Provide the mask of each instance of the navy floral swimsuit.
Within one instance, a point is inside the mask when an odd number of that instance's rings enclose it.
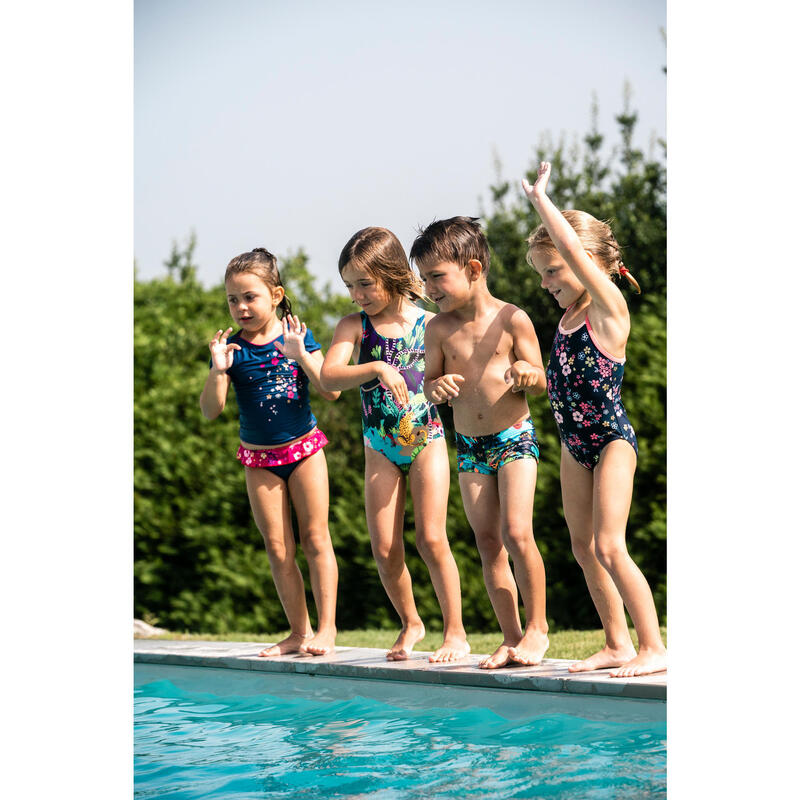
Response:
[[[638,455],[637,439],[622,403],[621,390],[625,360],[619,360],[602,351],[595,338],[587,315],[579,327],[566,331],[562,326],[564,316],[559,323],[546,372],[548,397],[557,423],[560,437],[570,454],[584,467],[591,470],[598,463],[602,450],[611,440],[622,439],[630,443]]]

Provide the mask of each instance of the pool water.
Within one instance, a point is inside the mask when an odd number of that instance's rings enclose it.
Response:
[[[666,728],[663,702],[508,690],[480,689],[218,669],[136,664],[134,752],[135,797],[180,798],[368,798],[372,800],[500,798],[610,799],[666,797]]]

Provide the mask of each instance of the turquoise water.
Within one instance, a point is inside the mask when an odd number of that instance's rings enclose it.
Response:
[[[515,691],[489,690],[171,666],[137,665],[135,682],[134,797],[181,798],[368,798],[372,800],[500,798],[608,799],[666,797],[666,729],[663,703]]]

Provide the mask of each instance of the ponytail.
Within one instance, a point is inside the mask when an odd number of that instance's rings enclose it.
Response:
[[[641,290],[640,285],[620,259],[618,260],[618,270],[620,275],[626,278],[629,283],[637,294],[641,294]]]

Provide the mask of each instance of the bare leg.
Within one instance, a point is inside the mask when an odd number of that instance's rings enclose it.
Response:
[[[515,576],[526,613],[526,627],[523,635],[515,645],[509,649],[509,659],[527,665],[538,665],[550,644],[547,636],[545,571],[543,562],[534,539],[532,522],[537,466],[535,459],[518,459],[500,468],[497,475],[500,504],[501,532],[504,544],[513,562]]]
[[[246,485],[254,518],[264,541],[278,595],[288,620],[291,632],[286,639],[260,652],[259,656],[272,656],[299,651],[305,640],[311,637],[312,631],[308,614],[302,577],[295,560],[296,552],[289,510],[287,485],[282,479],[265,469],[245,467]]]
[[[382,583],[393,606],[401,619],[402,629],[396,641],[387,654],[387,660],[404,660],[408,658],[415,644],[424,637],[425,630],[414,601],[410,574],[404,561],[403,524],[406,485],[404,476],[397,466],[380,453],[365,446],[365,508],[372,549]]]
[[[605,635],[606,643],[602,649],[583,660],[570,665],[569,672],[581,672],[620,666],[628,661],[636,654],[628,629],[622,599],[610,575],[602,566],[596,557],[593,521],[594,486],[594,472],[580,465],[563,445],[561,459],[561,483],[564,512],[570,535],[573,553],[583,571],[591,597],[598,612]]]
[[[639,641],[639,653],[612,673],[610,677],[631,677],[664,671],[666,667],[666,650],[661,639],[654,601],[646,579],[628,553],[625,541],[625,533],[632,493],[633,479],[636,463],[636,455],[629,443],[617,439],[605,447],[594,471],[594,524],[597,559],[610,574],[632,619]]]
[[[460,472],[459,479],[461,493],[467,518],[473,530],[481,559],[484,579],[488,594],[503,634],[503,641],[493,654],[479,663],[480,668],[493,669],[504,666],[509,660],[509,648],[519,643],[523,634],[519,616],[517,588],[509,562],[508,553],[503,545],[500,526],[500,504],[496,476],[470,472]]]
[[[309,566],[310,580],[317,610],[318,626],[316,634],[301,645],[300,651],[316,655],[323,655],[334,650],[336,631],[335,620],[338,571],[328,527],[328,513],[329,503],[327,466],[324,452],[320,450],[303,460],[295,469],[289,478],[288,484],[298,521],[300,540]]]
[[[460,583],[457,566],[449,545],[445,526],[449,485],[449,463],[444,439],[440,438],[430,443],[417,455],[409,471],[409,482],[414,505],[417,547],[430,572],[431,578],[443,616],[443,644],[430,657],[430,662],[449,662],[465,657],[470,651],[462,621]]]

